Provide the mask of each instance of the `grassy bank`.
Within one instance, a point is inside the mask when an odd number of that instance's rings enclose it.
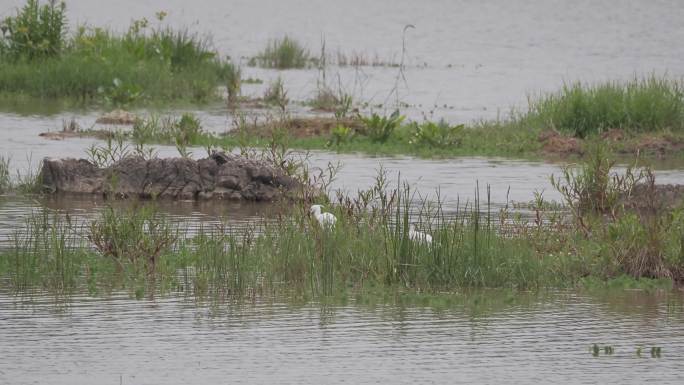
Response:
[[[156,27],[145,19],[135,20],[124,34],[117,34],[97,27],[79,27],[73,34],[67,31],[66,7],[61,3],[41,4],[33,0],[29,0],[23,8],[3,22],[5,27],[0,44],[0,97],[5,99],[26,98],[67,98],[80,103],[96,102],[117,105],[136,103],[153,103],[179,101],[204,102],[218,98],[217,87],[233,84],[238,71],[231,63],[220,58],[210,45],[209,40],[184,30],[173,30],[160,24],[165,15],[159,12]]]
[[[493,213],[488,202],[478,197],[446,215],[440,202],[416,201],[417,196],[404,185],[391,190],[380,176],[376,186],[352,199],[343,197],[327,206],[339,220],[333,228],[323,228],[308,214],[308,205],[295,206],[291,214],[238,230],[223,227],[202,229],[190,236],[153,209],[154,203],[136,204],[129,209],[106,208],[97,219],[84,224],[46,212],[32,216],[10,241],[11,247],[0,252],[0,274],[16,292],[44,289],[64,294],[80,290],[102,293],[123,289],[138,297],[161,292],[178,292],[217,299],[238,299],[277,295],[292,295],[308,298],[353,295],[358,292],[387,291],[440,294],[472,288],[505,288],[521,290],[589,285],[595,287],[603,282],[622,282],[621,285],[639,285],[639,279],[684,280],[684,211],[655,205],[632,209],[628,200],[638,183],[655,186],[649,170],[630,169],[625,176],[611,172],[612,163],[599,149],[580,170],[568,169],[554,183],[566,199],[564,208],[537,199],[530,205],[531,219],[520,218],[507,210]],[[409,237],[411,225],[433,237],[430,243]],[[645,193],[650,197],[658,196],[655,190]],[[647,288],[655,283],[646,280]]]
[[[332,117],[292,117],[283,112],[288,102],[281,82],[276,82],[268,91],[269,96],[277,94],[277,105],[282,111],[266,121],[253,119],[237,110],[232,130],[222,135],[212,135],[203,130],[198,120],[191,135],[178,130],[172,117],[152,116],[139,120],[131,131],[123,134],[137,142],[169,144],[180,142],[187,146],[218,147],[225,148],[276,146],[309,150],[316,149],[350,153],[357,152],[380,155],[414,155],[422,157],[497,156],[530,159],[575,159],[584,157],[594,144],[601,143],[622,160],[630,160],[637,154],[643,159],[684,160],[684,120],[679,111],[684,109],[679,83],[655,79],[648,79],[618,86],[612,83],[590,87],[575,85],[560,92],[532,102],[529,111],[523,114],[513,114],[508,120],[484,121],[467,125],[436,121],[409,122],[398,110],[386,115],[375,113],[364,115],[352,112],[353,104],[349,95],[334,95],[325,99],[326,110],[335,112]],[[572,105],[586,106],[593,110],[589,111]],[[603,97],[604,93],[615,97]]]

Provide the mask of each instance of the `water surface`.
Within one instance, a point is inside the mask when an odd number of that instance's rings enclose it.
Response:
[[[428,307],[350,304],[322,307],[315,304],[301,305],[269,301],[237,306],[208,307],[180,297],[138,301],[119,296],[107,299],[77,298],[67,307],[56,306],[49,297],[38,297],[26,302],[0,292],[0,382],[11,384],[155,384],[280,383],[284,384],[457,383],[552,383],[575,384],[613,383],[628,384],[677,384],[682,382],[681,361],[684,356],[682,294],[627,292],[600,296],[563,292],[544,294],[459,294],[451,307]],[[593,357],[589,349],[594,344],[614,346],[614,355]],[[661,359],[650,357],[650,346],[662,346]],[[635,354],[638,346],[645,347],[641,358]]]

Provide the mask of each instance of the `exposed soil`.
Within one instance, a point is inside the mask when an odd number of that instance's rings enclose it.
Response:
[[[563,156],[576,155],[583,155],[582,141],[576,138],[560,134],[560,133],[554,130],[547,130],[540,133],[538,137],[539,142],[543,144],[542,151],[546,154],[559,155]]]
[[[625,155],[634,155],[639,154],[653,156],[660,158],[665,158],[673,155],[680,154],[684,151],[684,137],[668,134],[653,134],[649,133],[639,134],[632,134],[620,129],[611,129],[602,133],[600,137],[608,146],[617,153]],[[538,139],[542,146],[543,154],[563,157],[575,155],[583,155],[584,151],[583,147],[585,140],[562,134],[554,130],[548,130],[540,132]]]
[[[96,123],[100,124],[123,125],[133,125],[138,118],[136,115],[125,110],[117,109],[105,114],[97,119]]]
[[[636,139],[625,148],[626,151],[633,153],[644,153],[653,154],[660,158],[662,158],[674,153],[681,152],[684,148],[684,140],[670,135],[664,135],[660,136],[652,135],[645,135]]]

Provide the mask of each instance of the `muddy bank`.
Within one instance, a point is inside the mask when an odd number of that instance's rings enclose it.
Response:
[[[637,155],[661,159],[668,158],[681,155],[684,150],[684,136],[665,131],[654,133],[634,133],[619,129],[611,129],[604,132],[598,137],[587,140],[560,133],[554,130],[541,131],[537,138],[543,154],[557,157],[582,156],[585,152],[585,147],[588,142],[600,141],[617,154],[627,156]]]
[[[51,193],[94,194],[124,198],[161,198],[191,200],[207,200],[211,199],[224,200],[273,201],[285,198],[296,199],[303,196],[304,186],[299,181],[264,162],[223,153],[217,152],[207,158],[196,160],[186,158],[146,159],[139,157],[127,157],[107,167],[101,168],[85,159],[61,159],[45,158],[41,172],[41,178],[44,191]]]

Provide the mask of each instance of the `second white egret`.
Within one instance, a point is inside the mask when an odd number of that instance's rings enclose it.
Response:
[[[337,219],[332,213],[326,212],[322,212],[322,205],[312,205],[310,209],[311,214],[312,214],[321,226],[326,228],[330,228],[334,227],[335,223],[336,223]]]
[[[426,233],[415,230],[415,229],[414,225],[410,225],[408,236],[410,240],[415,242],[422,243],[426,243],[427,245],[431,245],[433,240],[431,235]]]

